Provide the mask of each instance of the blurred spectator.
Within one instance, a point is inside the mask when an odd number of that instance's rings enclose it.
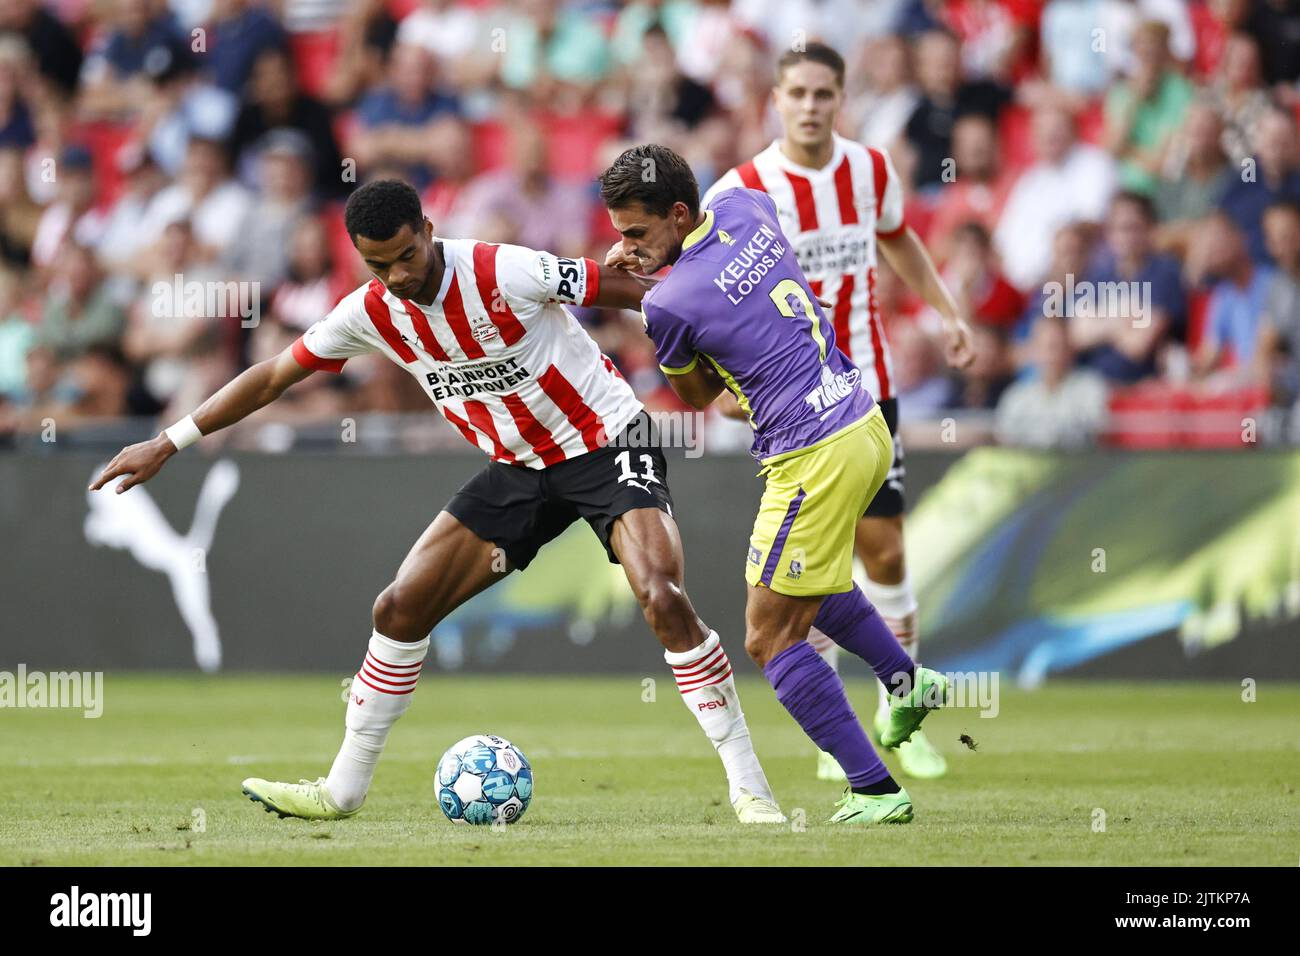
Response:
[[[1154,209],[1149,199],[1137,193],[1121,192],[1113,199],[1106,223],[1103,244],[1085,277],[1092,289],[1094,307],[1076,310],[1071,325],[1071,336],[1083,364],[1114,383],[1131,384],[1156,373],[1159,348],[1167,338],[1185,339],[1186,304],[1178,261],[1154,252]]]
[[[35,56],[37,68],[41,76],[50,83],[55,91],[64,95],[72,95],[75,91],[83,60],[81,49],[72,31],[38,0],[8,0],[0,5],[0,34],[14,34],[22,37]]]
[[[513,243],[563,254],[585,248],[592,199],[584,184],[559,182],[548,171],[546,140],[541,126],[534,122],[522,121],[513,125],[507,168],[483,174],[465,188],[456,218],[456,234],[473,236],[487,241]]]
[[[522,89],[539,84],[546,87],[554,80],[585,88],[593,86],[604,77],[610,66],[610,50],[601,26],[589,10],[561,3],[557,0],[519,0],[505,26],[500,78],[507,87]]]
[[[657,26],[665,32],[675,51],[692,39],[687,31],[694,13],[692,0],[632,0],[623,5],[616,19],[610,43],[611,53],[617,63],[623,66],[633,66],[641,59],[644,33],[653,26]]]
[[[238,230],[252,202],[250,194],[229,176],[227,152],[222,142],[195,138],[190,141],[181,174],[173,184],[163,189],[150,204],[141,228],[142,243],[155,243],[168,225],[183,219],[191,222],[197,257],[204,262],[217,258],[239,237]]]
[[[845,111],[852,126],[858,129],[856,138],[869,145],[890,150],[901,135],[919,102],[919,92],[911,81],[910,50],[906,40],[901,36],[887,35],[870,39],[864,49],[862,68],[860,74],[867,82],[860,88],[856,87],[855,73],[850,73],[847,81],[851,89]]]
[[[488,77],[488,73],[495,65],[490,36],[485,24],[485,11],[456,0],[422,0],[399,24],[396,35],[397,44],[411,44],[424,48],[441,64],[447,76],[462,87],[481,85]]]
[[[111,295],[95,256],[94,249],[69,238],[61,244],[56,258],[51,261],[51,281],[34,344],[51,348],[62,361],[80,354],[93,345],[114,344],[122,333],[125,317],[120,306]]]
[[[126,359],[115,345],[100,344],[88,349],[71,363],[69,378],[77,397],[59,408],[53,417],[65,427],[74,427],[98,421],[132,415],[157,412],[157,406],[147,398],[133,393],[132,374]]]
[[[1003,83],[1015,82],[1023,77],[1033,65],[1041,0],[949,0],[944,6],[944,18],[960,39],[966,76],[977,78],[987,78]]]
[[[988,231],[979,223],[969,222],[961,225],[954,233],[951,252],[943,271],[945,282],[957,300],[960,313],[978,322],[1008,331],[1015,325],[1023,311],[1025,302],[1021,293],[1007,282],[997,267]]]
[[[351,191],[352,183],[344,181],[342,162],[332,124],[331,113],[322,102],[298,90],[291,58],[285,51],[273,48],[263,52],[255,62],[244,101],[234,125],[231,137],[231,147],[240,179],[250,185],[256,158],[254,147],[268,131],[278,128],[296,129],[305,136],[312,152],[312,177],[315,189],[320,195],[332,198],[343,198]]]
[[[1059,229],[1052,239],[1051,259],[1044,283],[1035,289],[1013,334],[1018,343],[1027,341],[1038,318],[1046,314],[1061,314],[1054,311],[1061,291],[1072,286],[1079,276],[1084,275],[1091,261],[1097,230],[1093,225],[1080,223],[1071,223]]]
[[[27,72],[30,68],[30,53],[21,39],[13,36],[0,36],[0,148],[11,148],[25,149],[35,142],[36,136],[33,117],[24,92]]]
[[[1174,59],[1183,63],[1190,61],[1195,51],[1195,38],[1186,0],[1104,0],[1099,20],[1095,28],[1104,40],[1103,50],[1107,58],[1108,69],[1111,74],[1132,76],[1137,67],[1139,38],[1144,24],[1155,22],[1164,27],[1168,46]],[[1095,41],[1094,31],[1089,31],[1089,41]]]
[[[25,268],[30,262],[30,251],[42,212],[40,206],[33,202],[28,192],[24,174],[23,158],[20,149],[12,148],[0,148],[0,256],[6,264]]]
[[[939,261],[947,261],[953,233],[962,223],[975,222],[991,233],[995,229],[1015,180],[1015,176],[1001,169],[996,128],[993,122],[985,116],[972,114],[958,120],[954,127],[953,146],[956,180],[939,194],[926,237],[928,246]]]
[[[1009,386],[997,404],[995,432],[1000,444],[1036,448],[1079,448],[1092,444],[1104,427],[1107,416],[1107,387],[1103,378],[1092,370],[1075,368],[1067,321],[1060,317],[1044,315],[1035,320],[1029,345],[1034,375]]]
[[[1258,351],[1263,380],[1270,383],[1275,403],[1290,406],[1300,400],[1300,205],[1294,202],[1280,202],[1269,207],[1265,214],[1264,223],[1266,242],[1277,266],[1275,275],[1266,293],[1260,323]]]
[[[398,24],[388,12],[386,0],[352,0],[346,8],[344,15],[336,27],[340,48],[326,80],[323,95],[330,104],[338,106],[352,104],[366,91],[382,82],[389,53],[395,42]]]
[[[52,348],[37,345],[28,349],[24,357],[24,384],[21,390],[11,395],[8,402],[0,402],[0,435],[38,430],[43,420],[52,417],[76,398],[76,392],[71,382],[64,378],[61,366]]]
[[[1032,122],[1037,162],[1021,174],[1011,192],[993,237],[1009,280],[1025,293],[1041,281],[1050,261],[1052,238],[1058,229],[1074,221],[1101,222],[1114,187],[1115,171],[1110,157],[1101,149],[1076,142],[1073,119],[1061,110],[1046,108],[1036,111]]]
[[[936,417],[949,396],[950,388],[941,351],[933,338],[924,332],[918,323],[904,322],[892,325],[889,339],[893,362],[900,421],[908,422]]]
[[[1280,200],[1300,200],[1300,155],[1297,151],[1296,120],[1294,116],[1280,109],[1272,109],[1257,123],[1255,154],[1244,166],[1223,195],[1219,205],[1246,234],[1250,256],[1256,263],[1268,263],[1272,261],[1265,244],[1262,226],[1263,211],[1270,205]]]
[[[694,129],[715,107],[715,101],[709,88],[691,79],[680,71],[666,31],[655,23],[644,31],[642,55],[629,77],[628,108],[636,120],[633,136],[639,131],[659,130],[666,123],[678,130]]]
[[[1294,85],[1300,77],[1300,58],[1297,54],[1297,46],[1300,42],[1300,7],[1292,0],[1257,0],[1249,5],[1247,29],[1261,44],[1264,81],[1269,84]]]
[[[199,72],[195,61],[186,53],[181,55],[160,48],[144,62],[152,82],[137,119],[135,135],[145,141],[154,161],[170,176],[179,175],[191,138],[224,141],[232,129],[238,109],[238,100],[234,95],[206,81]]]
[[[1199,266],[1213,283],[1207,308],[1205,333],[1193,368],[1202,378],[1224,367],[1233,371],[1236,378],[1249,369],[1254,361],[1260,320],[1268,298],[1274,275],[1273,269],[1252,262],[1242,233],[1226,215],[1211,216],[1197,238]]]
[[[0,274],[0,402],[17,397],[23,392],[26,375],[25,359],[34,339],[34,328],[24,313],[22,305],[22,277],[12,270],[2,270]]]
[[[275,289],[271,303],[272,319],[284,326],[302,331],[325,316],[354,285],[335,272],[324,223],[318,217],[305,217],[298,221],[288,243],[288,264],[285,280]]]
[[[996,408],[1003,393],[1013,380],[1008,334],[1004,328],[976,322],[972,324],[975,358],[972,364],[964,370],[949,376],[949,387],[942,404],[943,408],[951,410],[992,410]]]
[[[1086,97],[1101,93],[1108,79],[1105,55],[1093,41],[1094,31],[1098,29],[1105,0],[1050,0],[1043,11],[1040,28],[1044,73],[1055,87],[1070,94]]]
[[[131,309],[122,345],[128,359],[143,370],[143,383],[149,394],[173,413],[194,407],[228,380],[233,370],[228,334],[237,317],[213,315],[208,312],[209,291],[226,289],[224,273],[201,259],[201,250],[189,222],[182,220],[167,225],[153,269]],[[190,289],[202,290],[202,301],[191,298]]]
[[[1180,124],[1194,96],[1194,87],[1171,65],[1169,50],[1169,30],[1162,22],[1147,20],[1138,27],[1133,40],[1134,62],[1130,77],[1111,86],[1105,100],[1106,146],[1119,162],[1120,183],[1122,188],[1149,194],[1155,190],[1155,173],[1161,168],[1170,137]]]
[[[973,113],[994,117],[1009,100],[1009,93],[1002,87],[987,80],[963,81],[958,40],[949,33],[937,30],[924,33],[916,43],[917,77],[922,98],[904,128],[907,139],[917,153],[916,186],[920,189],[937,187],[944,183],[945,161],[952,156],[952,138],[954,122],[962,116]]]
[[[118,156],[118,167],[125,177],[125,189],[107,213],[98,246],[99,261],[110,272],[130,275],[135,273],[135,259],[147,243],[145,231],[149,210],[153,201],[169,181],[145,150],[137,147],[124,149]]]
[[[1222,122],[1214,109],[1198,101],[1190,106],[1185,121],[1172,142],[1163,173],[1156,186],[1153,198],[1161,222],[1162,246],[1186,250],[1187,229],[1194,228],[1194,221],[1210,213],[1218,200],[1231,184],[1238,170],[1228,160],[1222,146]]]
[[[1252,36],[1238,32],[1229,37],[1214,81],[1204,101],[1223,119],[1223,148],[1232,163],[1239,166],[1241,161],[1252,154],[1256,130],[1260,121],[1270,109],[1270,98],[1261,85],[1258,45]]]
[[[56,200],[47,207],[39,220],[31,251],[33,265],[43,269],[50,265],[61,248],[66,237],[71,236],[81,245],[92,246],[97,244],[104,231],[106,219],[102,211],[94,208],[96,196],[91,154],[83,146],[68,146],[51,167],[57,186]]]
[[[228,245],[220,263],[235,279],[260,283],[263,295],[267,297],[288,272],[291,238],[299,224],[311,211],[313,156],[311,144],[300,131],[285,128],[269,131],[260,142],[258,149],[258,189],[236,230],[239,240]]]
[[[208,31],[206,61],[209,65],[213,82],[221,89],[236,95],[241,93],[260,54],[268,48],[284,48],[288,42],[285,31],[274,15],[260,4],[249,0],[213,0],[211,25]]]
[[[356,109],[358,125],[353,131],[347,149],[362,171],[372,171],[377,167],[393,165],[401,167],[406,178],[420,191],[428,186],[435,173],[427,158],[435,148],[441,129],[438,118],[459,113],[459,104],[455,96],[436,88],[434,63],[427,51],[420,47],[404,44],[393,48],[388,71],[389,84],[366,94]]]
[[[443,133],[440,138],[441,152],[430,157],[439,175],[422,195],[422,206],[439,233],[453,234],[452,224],[465,189],[477,171],[473,130],[466,122],[449,120],[444,123]]]
[[[1196,50],[1193,62],[1195,75],[1201,78],[1210,78],[1217,69],[1229,36],[1238,29],[1243,29],[1254,0],[1203,0],[1202,4],[1192,6],[1191,13],[1196,36]]]
[[[118,117],[136,112],[149,96],[151,62],[161,57],[190,58],[190,49],[173,16],[165,12],[155,12],[155,4],[148,0],[114,0],[110,17],[113,25],[95,44],[81,69],[80,108],[89,116]]]
[[[868,38],[880,35],[893,29],[906,0],[876,0],[865,4],[858,0],[732,0],[731,7],[741,28],[762,37],[768,47],[777,55],[799,43],[811,40],[832,40],[842,49],[852,49]]]

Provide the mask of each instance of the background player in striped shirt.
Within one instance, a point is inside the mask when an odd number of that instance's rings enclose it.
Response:
[[[624,271],[513,246],[436,238],[413,187],[398,180],[368,182],[350,196],[345,212],[345,227],[375,279],[351,293],[280,356],[247,369],[181,422],[150,441],[125,448],[91,486],[95,491],[119,475],[118,494],[152,477],[175,452],[201,437],[245,418],[315,371],[339,372],[349,357],[380,352],[413,375],[449,422],[493,460],[460,490],[412,547],[391,584],[375,600],[369,650],[349,692],[344,743],[326,778],[291,785],[249,777],[243,792],[283,816],[336,820],[360,810],[391,727],[410,704],[434,626],[463,602],[530,562],[538,550],[580,517],[588,521],[614,563],[620,563],[651,627],[660,639],[684,700],[717,750],[727,772],[730,800],[742,823],[784,823],[753,749],[729,662],[718,636],[699,619],[684,589],[682,549],[668,489],[665,458],[634,392],[562,304],[638,308],[646,285]],[[376,488],[376,494],[402,493],[401,489]]]
[[[863,566],[854,577],[914,660],[918,653],[917,601],[907,576],[903,544],[904,470],[891,358],[875,294],[877,247],[905,283],[924,298],[944,318],[947,362],[960,369],[974,358],[969,329],[919,238],[904,222],[902,185],[887,153],[844,138],[833,131],[844,98],[844,61],[832,47],[814,42],[780,57],[772,100],[783,124],[783,136],[754,158],[722,176],[704,195],[705,208],[723,190],[742,187],[764,191],[775,200],[782,228],[814,293],[829,304],[838,346],[861,370],[863,383],[880,404],[894,441],[894,463],[885,482],[858,524],[854,549]],[[941,776],[947,770],[944,759],[920,731],[897,748],[904,772],[923,779]],[[816,630],[809,638],[831,667],[837,667],[838,645]],[[818,777],[842,781],[845,773],[826,752],[819,755]],[[889,694],[882,684],[873,728],[877,737],[889,714]],[[746,417],[726,394],[724,410],[735,417]]]

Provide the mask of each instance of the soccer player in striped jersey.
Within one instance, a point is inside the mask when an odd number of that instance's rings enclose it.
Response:
[[[637,308],[647,284],[621,270],[517,247],[435,237],[414,188],[395,179],[367,183],[352,194],[345,210],[345,227],[374,278],[347,296],[280,356],[245,370],[185,419],[150,441],[125,448],[91,485],[95,491],[122,475],[117,494],[151,478],[174,453],[201,437],[241,420],[314,372],[339,372],[350,357],[378,352],[412,374],[449,423],[493,460],[458,492],[417,541],[373,607],[373,629],[367,653],[350,689],[343,744],[326,778],[292,784],[249,778],[242,785],[247,796],[282,816],[336,820],[360,810],[390,730],[410,703],[435,625],[462,603],[531,561],[539,549],[581,517],[589,523],[614,563],[620,563],[651,627],[659,638],[685,703],[717,750],[727,774],[731,804],[743,823],[785,822],[754,752],[727,655],[718,636],[699,619],[683,587],[683,556],[667,483],[666,460],[640,401],[564,304]]]
[[[846,698],[842,682],[806,639],[812,627],[865,660],[890,690],[890,711],[880,731],[883,746],[894,747],[912,736],[929,711],[944,704],[947,682],[943,675],[916,665],[852,579],[854,532],[859,517],[885,481],[893,460],[892,440],[881,410],[861,382],[861,372],[836,346],[836,331],[823,315],[782,230],[770,195],[741,187],[719,192],[707,209],[700,209],[698,187],[686,161],[665,147],[650,145],[626,150],[601,177],[602,197],[623,240],[607,256],[607,264],[651,275],[669,264],[674,268],[642,298],[643,316],[660,364],[676,394],[694,408],[705,408],[729,387],[746,414],[754,433],[752,455],[762,463],[766,484],[747,552],[746,651],[762,668],[781,703],[811,739],[844,769],[849,786],[829,822],[840,824],[907,823],[913,818],[912,802],[880,760]]]
[[[858,523],[854,548],[861,565],[854,577],[912,657],[917,660],[919,641],[916,599],[907,575],[903,545],[904,466],[891,359],[875,294],[877,247],[903,280],[944,318],[948,361],[958,368],[973,359],[968,328],[918,236],[903,222],[903,190],[887,152],[838,136],[833,128],[844,99],[844,60],[831,47],[815,42],[781,56],[772,100],[783,124],[784,136],[748,162],[727,172],[704,194],[704,206],[726,189],[741,187],[767,192],[776,203],[781,225],[815,294],[830,305],[838,346],[860,370],[863,383],[879,403],[894,440],[894,463],[884,484]],[[946,772],[946,761],[920,730],[896,749],[904,772],[918,778],[937,778]],[[816,630],[809,638],[830,666],[837,667],[838,646]],[[820,779],[843,780],[843,771],[825,751],[819,755],[817,774]],[[889,714],[889,693],[882,684],[873,728],[877,737]],[[724,410],[738,419],[745,415],[724,395]]]

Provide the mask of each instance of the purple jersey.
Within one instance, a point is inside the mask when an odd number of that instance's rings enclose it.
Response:
[[[644,295],[643,308],[647,332],[655,344],[659,364],[668,375],[689,373],[702,359],[712,364],[737,397],[755,432],[751,453],[760,461],[803,449],[864,417],[875,403],[862,384],[860,371],[836,346],[833,329],[814,297],[780,227],[774,202],[766,193],[737,187],[718,194],[709,206],[704,222],[683,242],[683,252],[668,276]]]

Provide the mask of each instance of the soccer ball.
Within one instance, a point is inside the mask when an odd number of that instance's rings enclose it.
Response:
[[[439,761],[436,774],[435,789],[439,805],[448,819],[456,823],[483,825],[514,822],[522,816],[530,803],[533,787],[532,769],[522,753],[507,740],[490,734],[468,736],[449,748]]]

